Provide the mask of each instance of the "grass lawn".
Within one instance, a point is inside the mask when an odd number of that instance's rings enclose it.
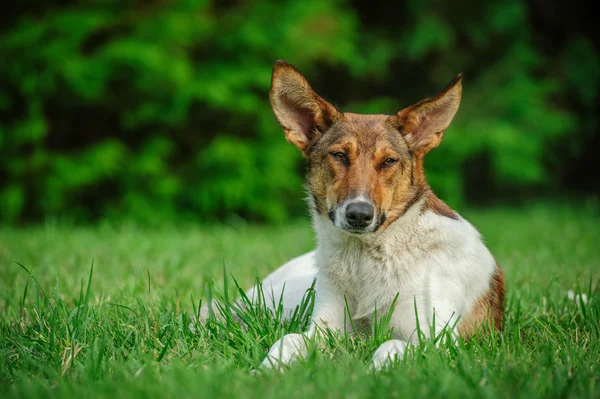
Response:
[[[142,228],[131,224],[73,227],[51,224],[26,228],[0,227],[0,397],[201,397],[360,397],[364,396],[559,397],[600,397],[600,214],[597,205],[553,206],[462,212],[479,229],[507,276],[506,329],[497,337],[478,337],[453,349],[437,350],[425,342],[392,368],[375,374],[368,369],[369,357],[390,332],[379,331],[369,339],[350,339],[340,336],[329,337],[326,345],[282,374],[274,372],[253,375],[249,372],[261,362],[268,348],[284,331],[295,332],[305,320],[282,323],[262,313],[245,333],[235,323],[213,324],[190,330],[189,323],[205,290],[205,283],[213,280],[223,289],[223,267],[245,288],[290,258],[312,249],[313,239],[308,220],[274,228],[240,224],[206,227],[201,226]],[[586,293],[587,302],[569,300],[567,290]]]

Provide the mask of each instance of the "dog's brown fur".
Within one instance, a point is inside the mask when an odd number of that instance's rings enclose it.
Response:
[[[496,272],[491,282],[488,291],[480,297],[471,310],[466,318],[462,320],[458,327],[459,334],[464,337],[469,337],[482,328],[488,328],[497,330],[501,330],[503,325],[503,310],[505,290],[504,285],[504,275],[498,264]]]

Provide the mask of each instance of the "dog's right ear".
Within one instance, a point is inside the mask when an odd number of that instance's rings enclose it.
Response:
[[[330,127],[332,122],[338,117],[339,113],[333,106],[324,100],[312,89],[307,81],[291,64],[280,60],[275,63],[273,70],[270,97],[271,105],[276,116],[285,133],[286,140],[301,150],[305,156],[313,143]]]

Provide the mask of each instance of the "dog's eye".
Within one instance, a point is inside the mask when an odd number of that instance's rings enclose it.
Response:
[[[382,169],[383,168],[389,167],[397,163],[397,160],[396,160],[392,158],[388,158],[387,157],[381,165]]]
[[[346,162],[347,164],[347,157],[345,153],[339,152],[333,152],[329,154],[337,160],[345,164]]]

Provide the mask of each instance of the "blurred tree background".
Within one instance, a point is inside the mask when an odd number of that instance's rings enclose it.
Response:
[[[485,204],[542,196],[597,195],[600,188],[598,168],[599,129],[600,43],[592,11],[575,1],[561,4],[536,0],[446,1],[318,0],[254,1],[162,0],[25,0],[6,5],[0,19],[0,204],[0,222],[23,223],[57,216],[82,221],[124,216],[147,222],[184,217],[218,221],[236,215],[251,220],[275,222],[306,213],[302,183],[303,162],[298,151],[286,142],[268,104],[271,66],[278,58],[294,63],[307,77],[314,88],[344,111],[392,113],[442,89],[459,72],[465,72],[463,104],[443,143],[427,157],[427,173],[432,186],[450,205]]]

